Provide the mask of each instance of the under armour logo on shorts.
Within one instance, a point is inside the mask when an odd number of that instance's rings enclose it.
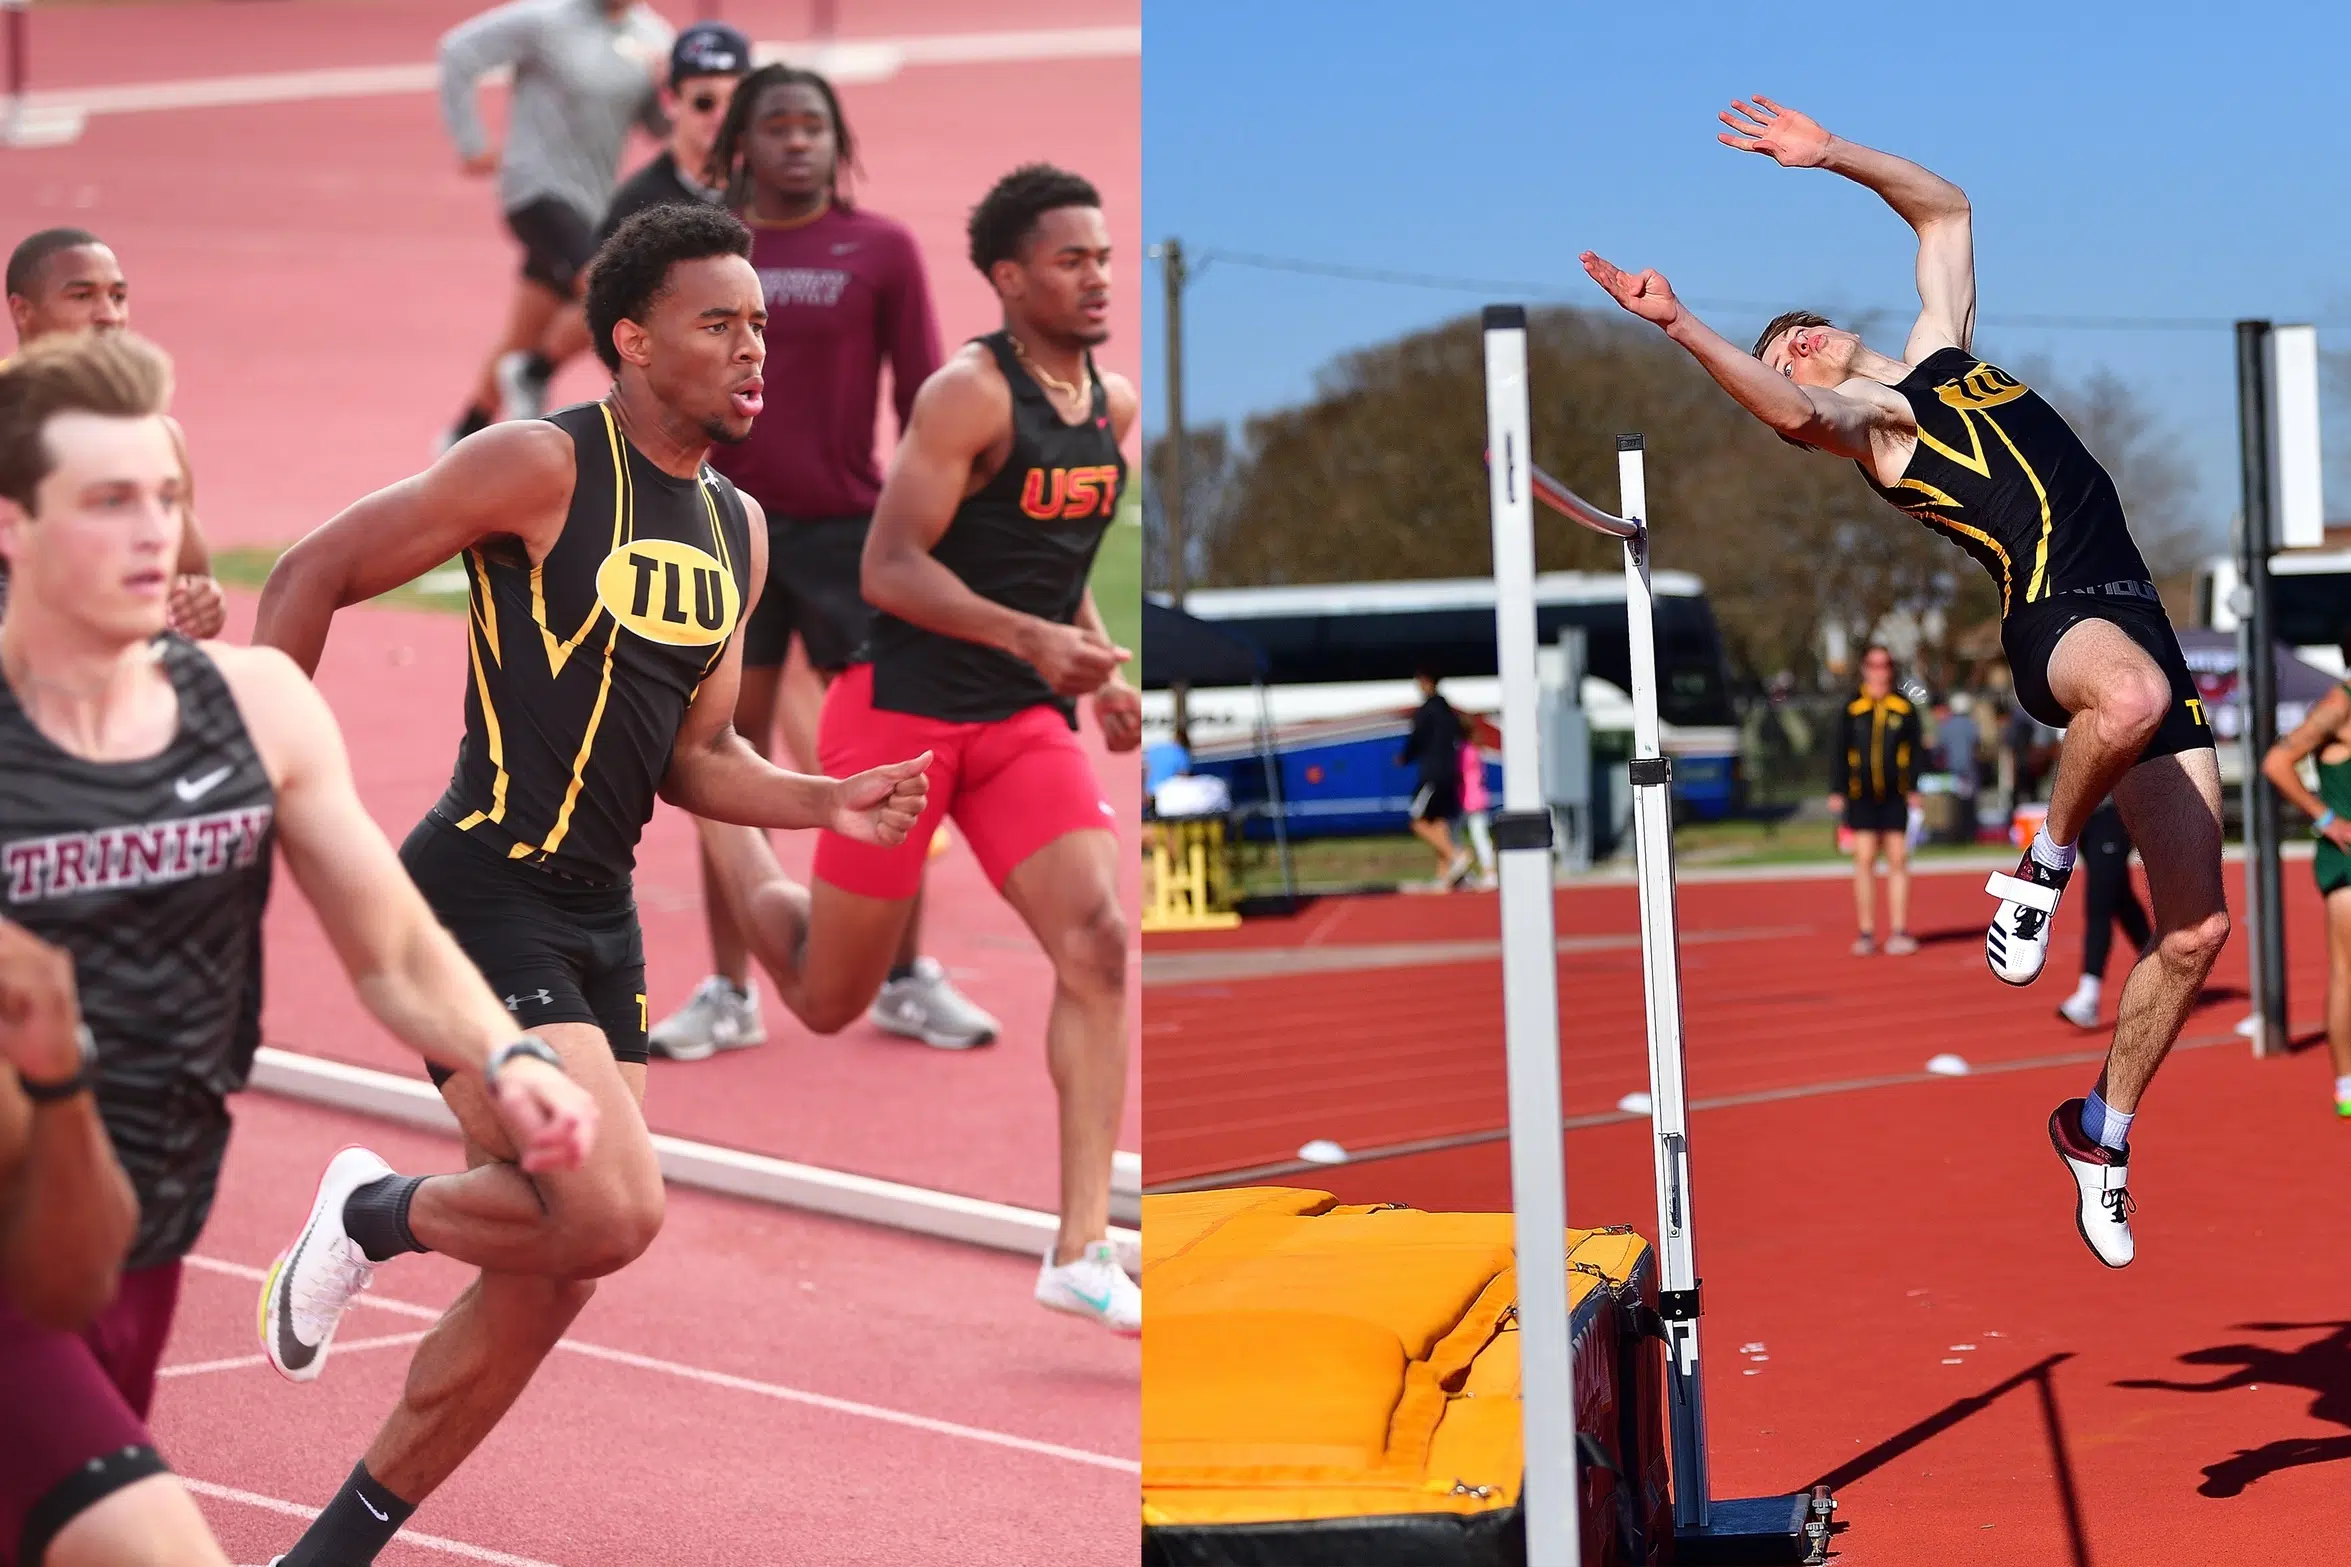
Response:
[[[532,1000],[542,1007],[551,1006],[554,998],[547,989],[541,988],[533,992],[527,992],[520,996],[510,995],[504,998],[504,1005],[511,1011],[518,1011],[522,1000]]]

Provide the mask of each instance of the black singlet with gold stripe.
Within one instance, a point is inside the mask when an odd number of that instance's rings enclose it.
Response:
[[[1893,388],[1910,406],[1918,427],[1917,447],[1898,485],[1882,486],[1864,464],[1863,477],[1886,500],[1961,546],[1986,569],[2001,590],[2003,617],[2061,594],[2095,592],[2159,604],[2147,566],[2129,532],[2117,490],[2108,474],[2052,406],[2016,377],[1956,347],[1933,352]]]
[[[509,857],[597,884],[625,884],[686,710],[741,619],[750,567],[747,512],[733,485],[707,466],[692,480],[664,473],[627,443],[606,403],[565,408],[546,417],[574,440],[578,477],[564,529],[548,556],[535,568],[516,539],[486,541],[468,551],[470,664],[465,731],[452,780],[434,814]]]

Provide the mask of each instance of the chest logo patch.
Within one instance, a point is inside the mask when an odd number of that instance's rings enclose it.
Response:
[[[742,599],[734,577],[717,559],[699,548],[673,540],[645,539],[628,542],[608,555],[596,574],[597,599],[620,624],[639,637],[662,644],[685,647],[708,646],[722,642],[736,626]]]
[[[1964,375],[1935,387],[1938,398],[1949,406],[1964,410],[1996,407],[2021,397],[2031,390],[2024,383],[1996,368],[1979,362]]]
[[[1109,464],[1066,468],[1030,468],[1024,476],[1020,506],[1026,515],[1036,520],[1075,519],[1098,515],[1105,517],[1115,516],[1119,468]]]

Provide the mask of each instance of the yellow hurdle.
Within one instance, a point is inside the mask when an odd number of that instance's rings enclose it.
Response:
[[[1151,873],[1140,926],[1145,932],[1230,929],[1242,923],[1239,914],[1230,910],[1229,881],[1225,873],[1223,820],[1206,818],[1148,822]]]

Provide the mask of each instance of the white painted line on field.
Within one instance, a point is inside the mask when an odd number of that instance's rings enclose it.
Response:
[[[190,1377],[269,1365],[267,1354],[249,1355],[162,1367],[155,1374],[160,1378]],[[337,1356],[373,1349],[415,1344],[425,1338],[427,1330],[350,1341],[336,1340],[331,1352]]]
[[[665,1178],[680,1185],[1037,1258],[1054,1242],[1059,1223],[1053,1214],[664,1135],[652,1138]],[[251,1087],[454,1136],[456,1121],[430,1082],[265,1046],[257,1054]],[[1120,1152],[1113,1160],[1113,1205],[1139,1224],[1139,1156]],[[1140,1230],[1113,1226],[1108,1237],[1130,1273],[1140,1270]]]
[[[25,95],[27,113],[53,115],[61,111],[103,115],[433,93],[440,89],[437,63],[339,67],[42,90]],[[762,42],[755,50],[763,60],[786,59],[821,71],[842,85],[888,80],[907,67],[971,65],[1135,57],[1141,52],[1140,27],[1091,27],[812,41]],[[483,79],[501,83],[505,73],[496,71]]]
[[[747,1378],[567,1338],[554,1346],[586,1357],[777,1400],[969,1441],[1127,1473],[1140,1473],[1139,1462],[1123,1458]],[[266,1269],[191,1253],[185,1264],[205,1271],[259,1283],[266,1278]],[[435,1321],[442,1312],[419,1304],[368,1293],[355,1298],[354,1304]]]
[[[317,1517],[320,1510],[237,1488],[179,1475],[180,1484],[192,1494],[250,1507],[307,1522]],[[403,1530],[397,1537],[402,1544],[504,1567],[554,1567],[558,1565],[411,1530]]]

